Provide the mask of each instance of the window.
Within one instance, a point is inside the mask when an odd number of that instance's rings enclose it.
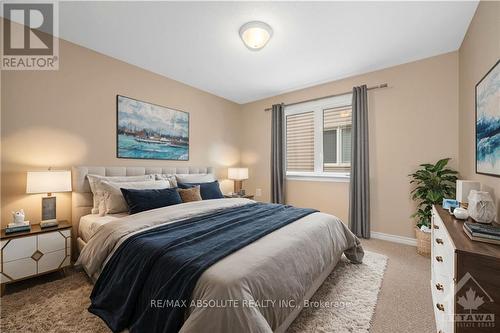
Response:
[[[352,125],[351,94],[289,106],[285,108],[286,144],[286,156],[287,178],[297,179],[314,178],[310,180],[347,178],[349,177],[351,157],[351,129]]]
[[[350,106],[348,107],[342,107],[323,110],[323,172],[341,172],[348,173],[350,170],[351,144],[351,137],[352,111]]]

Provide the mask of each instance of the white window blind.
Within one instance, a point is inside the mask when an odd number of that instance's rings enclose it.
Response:
[[[286,149],[287,171],[314,171],[314,112],[310,111],[286,116]]]
[[[324,129],[326,130],[344,126],[350,126],[352,123],[352,111],[350,106],[343,108],[336,108],[328,109],[324,110],[323,114],[324,120]]]

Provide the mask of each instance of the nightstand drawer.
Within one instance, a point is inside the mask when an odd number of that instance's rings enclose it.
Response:
[[[24,258],[29,258],[36,250],[36,236],[25,237],[12,239],[6,241],[2,249],[2,258],[4,263],[7,262],[17,260]]]
[[[69,259],[70,257],[68,252],[68,255],[65,249],[52,252],[48,253],[44,255],[39,259],[38,264],[38,274],[50,271],[63,267],[68,266],[70,262]]]
[[[25,277],[35,275],[37,272],[37,263],[30,258],[25,258],[17,260],[3,263],[2,283],[24,278]]]
[[[57,232],[52,232],[38,235],[38,250],[44,253],[51,252],[59,250],[62,250],[66,248],[66,237],[61,231],[55,231]]]

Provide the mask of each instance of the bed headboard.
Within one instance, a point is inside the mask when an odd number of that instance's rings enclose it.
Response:
[[[73,236],[73,242],[75,245],[78,234],[78,229],[80,218],[85,215],[90,214],[93,206],[93,197],[87,177],[87,174],[92,174],[106,176],[133,176],[158,173],[163,174],[214,174],[214,168],[210,167],[204,167],[200,168],[196,167],[137,167],[135,166],[125,167],[89,166],[78,166],[72,168],[72,214]]]

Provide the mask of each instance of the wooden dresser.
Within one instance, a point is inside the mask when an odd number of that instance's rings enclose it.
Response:
[[[456,219],[440,206],[434,206],[432,216],[431,277],[431,285],[437,331],[441,333],[484,332],[500,332],[500,245],[496,245],[470,240],[463,230],[463,221]]]

